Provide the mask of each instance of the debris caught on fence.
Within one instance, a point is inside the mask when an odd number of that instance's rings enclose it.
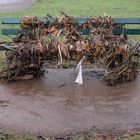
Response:
[[[41,67],[42,69],[43,64],[50,62],[55,62],[55,65],[63,67],[63,60],[69,61],[73,60],[77,62],[81,60],[85,55],[86,59],[86,62],[91,62],[89,63],[98,67],[103,67],[107,70],[103,78],[109,85],[114,85],[121,82],[130,81],[134,79],[137,75],[137,71],[138,67],[137,63],[132,61],[133,54],[135,54],[140,47],[140,45],[133,43],[129,43],[126,36],[120,35],[115,36],[112,34],[112,30],[115,26],[119,26],[119,28],[124,28],[123,25],[115,25],[112,20],[112,18],[108,16],[91,18],[84,22],[78,23],[74,17],[69,16],[62,12],[62,16],[60,18],[49,15],[43,18],[33,17],[28,16],[24,17],[21,21],[21,28],[30,28],[32,31],[32,35],[27,36],[20,35],[13,39],[13,43],[17,46],[14,52],[10,51],[6,51],[6,57],[7,67],[3,69],[0,73],[0,77],[9,81],[18,79],[18,77],[29,75],[29,77],[36,77],[42,73]]]

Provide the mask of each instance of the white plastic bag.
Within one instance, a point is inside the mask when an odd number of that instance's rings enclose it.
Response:
[[[78,74],[76,79],[75,82],[76,83],[78,83],[80,85],[84,84],[83,83],[82,70],[82,64],[85,59],[85,55],[80,61],[79,64],[78,64],[76,69],[78,70]]]
[[[77,77],[75,81],[75,83],[78,83],[80,85],[84,84],[83,83],[82,70],[82,65],[80,64],[78,68],[78,73]]]

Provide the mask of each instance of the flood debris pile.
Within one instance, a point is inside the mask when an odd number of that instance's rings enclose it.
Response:
[[[129,43],[126,36],[121,35],[115,36],[112,34],[112,30],[116,25],[120,28],[124,28],[123,25],[117,25],[113,23],[112,18],[108,16],[91,18],[86,20],[83,22],[78,21],[73,17],[69,16],[62,12],[62,16],[58,18],[59,17],[53,17],[49,15],[41,19],[37,17],[31,17],[27,16],[22,19],[21,24],[21,29],[30,29],[31,34],[27,35],[20,35],[13,39],[13,43],[17,46],[15,51],[11,52],[6,52],[7,67],[0,72],[0,77],[10,80],[14,80],[20,76],[31,75],[35,77],[42,73],[41,69],[44,63],[53,62],[58,66],[63,66],[64,62],[72,61],[77,62],[85,56],[87,62],[97,67],[102,67],[106,70],[103,78],[109,85],[114,85],[121,82],[130,81],[134,79],[137,75],[138,64],[132,60],[133,55],[135,54],[140,47],[140,45],[135,43]]]
[[[41,67],[43,63],[42,64],[41,57],[41,52],[42,54],[41,46],[42,48],[41,44],[33,44],[29,43],[23,46],[23,44],[19,44],[16,49],[16,50],[12,52],[10,51],[6,52],[6,60],[7,64],[6,68],[5,68],[1,71],[0,75],[2,79],[5,79],[9,81],[23,79],[32,79],[34,77],[39,76],[42,72]]]

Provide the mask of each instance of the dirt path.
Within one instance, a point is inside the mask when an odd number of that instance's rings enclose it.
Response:
[[[97,128],[120,129],[127,129],[140,128],[140,76],[133,82],[122,84],[115,87],[109,87],[104,85],[99,79],[96,72],[88,71],[84,71],[84,80],[85,84],[81,86],[76,85],[73,81],[75,80],[76,74],[75,70],[49,70],[49,73],[40,79],[18,82],[7,85],[0,84],[0,128],[7,131],[20,134],[32,133],[33,134],[46,134],[51,135],[66,134],[80,130],[84,130]]]
[[[26,0],[28,1],[24,0],[0,0],[0,12],[4,12],[17,11],[23,10],[28,8],[34,4],[37,0]]]

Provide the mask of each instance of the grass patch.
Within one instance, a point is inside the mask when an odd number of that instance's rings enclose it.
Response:
[[[2,52],[0,52],[0,71],[5,65],[5,54],[2,50]]]
[[[40,137],[33,136],[27,135],[29,136],[21,136],[13,135],[5,133],[0,133],[0,140],[140,140],[140,135],[128,136],[109,136],[99,135],[95,134],[97,135],[91,134],[93,135],[83,134],[75,136],[67,137],[68,138],[64,137],[58,137],[60,138],[54,137],[44,137],[38,136]]]
[[[10,134],[4,133],[0,133],[0,140],[37,140],[37,138],[33,136],[15,136]]]
[[[3,13],[0,14],[0,17],[21,17],[25,15],[29,15],[44,16],[49,13],[50,14],[55,15],[59,15],[61,10],[62,11],[63,11],[70,15],[77,17],[97,16],[99,16],[103,15],[103,12],[107,12],[105,13],[107,14],[114,17],[139,17],[140,10],[139,7],[140,0],[129,0],[125,1],[121,0],[98,0],[87,0],[89,1],[83,0],[41,0],[30,9],[22,11],[17,12]]]

